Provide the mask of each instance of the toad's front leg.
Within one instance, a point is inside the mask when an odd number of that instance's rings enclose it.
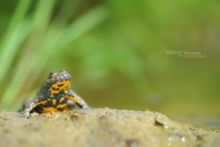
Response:
[[[20,115],[26,118],[30,118],[31,116],[31,112],[33,109],[35,105],[35,103],[34,98],[28,98],[27,100],[23,102],[21,110],[18,111],[22,114]]]
[[[85,102],[83,98],[78,95],[72,90],[70,90],[69,95],[70,93],[70,97],[69,97],[71,101],[72,101],[79,107],[83,109],[87,109],[90,108],[88,104]]]

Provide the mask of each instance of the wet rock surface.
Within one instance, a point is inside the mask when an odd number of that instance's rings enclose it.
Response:
[[[109,147],[115,146],[130,147],[148,146],[153,147],[161,146],[194,147],[220,147],[220,132],[216,130],[208,130],[196,128],[188,124],[184,124],[178,123],[169,119],[164,115],[159,113],[146,110],[147,111],[120,110],[104,108],[99,109],[77,110],[76,111],[61,113],[47,113],[39,115],[34,115],[29,119],[21,117],[17,112],[0,112],[0,146],[14,147],[15,146],[31,146],[35,147],[60,146],[72,147],[73,146],[100,147],[104,146]]]

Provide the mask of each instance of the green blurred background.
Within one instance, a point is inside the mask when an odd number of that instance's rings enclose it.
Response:
[[[144,110],[148,109],[164,113],[174,120],[191,123],[195,125],[216,128],[220,128],[220,99],[219,95],[220,85],[220,1],[212,0],[184,0],[180,1],[146,0],[39,0],[32,1],[27,0],[11,0],[7,1],[0,1],[0,86],[1,110],[17,110],[25,98],[33,96],[47,77],[49,72],[64,69],[68,70],[73,78],[73,88],[93,107],[110,107],[115,108]]]

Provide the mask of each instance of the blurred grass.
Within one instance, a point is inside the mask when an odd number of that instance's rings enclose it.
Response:
[[[1,70],[0,73],[0,83],[2,83],[3,78],[9,70],[13,60],[19,48],[20,44],[24,41],[25,37],[26,36],[28,31],[23,28],[25,28],[27,27],[26,22],[23,20],[22,20],[29,7],[30,3],[30,1],[28,0],[22,0],[18,5],[14,13],[8,26],[8,30],[6,32],[2,42],[1,43],[0,65],[4,65],[4,70]]]
[[[30,75],[31,71],[36,70],[34,73],[36,77],[40,74],[50,57],[70,43],[83,34],[87,32],[101,22],[107,16],[105,10],[101,6],[94,8],[82,16],[72,24],[59,27],[55,24],[51,24],[49,25],[55,4],[56,0],[43,1],[45,0],[40,0],[37,5],[35,10],[33,13],[33,20],[30,20],[30,26],[23,25],[28,33],[32,33],[33,40],[40,43],[35,51],[27,49],[22,58],[17,63],[16,69],[13,77],[2,97],[2,106],[6,107],[6,108],[10,106],[15,99],[19,92],[25,84],[26,78]],[[13,51],[14,55],[19,48],[19,44],[12,41],[13,42],[6,42],[6,44],[15,44],[13,48],[9,52],[9,48],[3,48],[2,56],[4,57],[1,65],[8,66],[5,69],[9,68],[14,56],[11,56]],[[14,13],[19,13],[22,9],[25,13],[28,10],[23,10],[29,8],[22,5],[28,5],[24,1],[20,1],[17,9],[19,9]],[[24,17],[24,13],[21,13],[22,16],[14,16],[18,19],[23,23],[23,22],[28,20],[20,20]],[[4,70],[1,72],[2,78],[8,70]],[[12,19],[12,27],[15,27],[16,25]],[[21,40],[17,40],[21,43],[25,38]],[[14,37],[14,34],[10,34],[10,36]],[[22,30],[24,32],[20,32],[20,34],[26,33]],[[9,56],[11,58],[5,58]],[[11,32],[10,29],[9,27],[9,32]]]
[[[67,69],[73,77],[73,87],[78,92],[93,106],[102,107],[106,106],[119,108],[140,109],[150,109],[162,112],[177,118],[179,114],[197,113],[206,115],[211,114],[219,117],[220,112],[219,106],[220,60],[220,3],[216,1],[170,1],[151,1],[114,0],[110,1],[90,0],[66,0],[60,1],[56,0],[20,1],[13,0],[10,2],[0,1],[0,20],[4,23],[0,23],[0,87],[1,109],[17,109],[26,96],[33,96],[50,71]],[[193,57],[182,58],[175,55],[168,55],[166,51],[175,51],[198,52],[206,56],[205,58]]]

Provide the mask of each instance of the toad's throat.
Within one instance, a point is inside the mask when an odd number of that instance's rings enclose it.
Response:
[[[63,91],[66,95],[68,92],[68,88],[70,88],[70,80],[66,80],[62,81],[59,81],[53,84],[49,89],[49,91],[51,95],[55,95],[61,93]]]

